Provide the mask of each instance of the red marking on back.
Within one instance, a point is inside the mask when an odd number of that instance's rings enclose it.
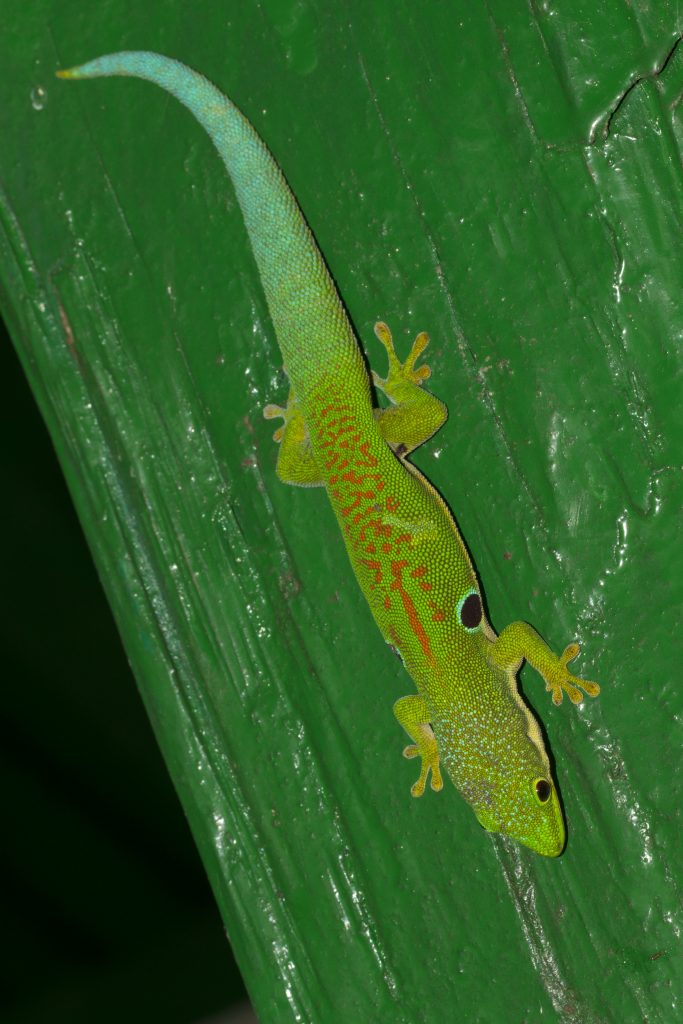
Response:
[[[396,539],[396,543],[397,545],[401,543],[406,543],[406,542],[410,544],[412,540],[412,536],[407,533],[403,533],[398,535]]]
[[[337,426],[342,423],[353,421],[354,417],[347,415],[342,415],[331,421],[327,424],[327,428],[330,429]]]
[[[374,508],[372,505],[368,505],[366,508],[356,514],[353,518],[353,523],[357,525],[367,516],[374,512]],[[365,539],[364,531],[361,535],[361,539]]]
[[[368,559],[360,559],[359,562],[375,572],[374,582],[379,584],[382,580],[382,567],[379,561]]]
[[[341,513],[344,517],[348,516],[353,509],[358,507],[361,501],[360,496],[356,496],[352,504],[341,509]]]
[[[341,427],[336,430],[332,430],[325,426],[316,428],[320,443],[326,447],[330,447],[336,444],[343,435],[354,428],[351,426]]]
[[[349,515],[352,511],[360,505],[363,500],[372,500],[375,496],[373,491],[366,491],[364,492],[351,492],[354,496],[353,500],[351,504],[341,509],[341,514],[345,516]]]
[[[331,403],[326,406],[319,409],[318,418],[323,419],[332,412],[345,411],[349,411],[351,407],[347,405],[341,404]]]
[[[354,470],[350,470],[342,475],[342,479],[354,484],[362,484],[366,479],[371,479],[376,481],[380,479],[378,474],[373,474],[369,473],[365,474],[356,474]]]
[[[389,537],[393,529],[390,524],[382,523],[381,520],[371,520],[362,527],[361,534],[361,539],[365,539],[366,534],[368,529],[372,529],[376,537]]]
[[[382,544],[382,552],[385,554],[391,553],[392,545],[386,542]]]
[[[444,621],[445,617],[445,611],[438,606],[434,601],[430,599],[428,603],[429,608],[434,612],[432,619],[435,622],[440,622]]]
[[[376,547],[374,543],[368,543],[365,548],[366,552],[371,554],[375,554],[376,552]]]
[[[375,467],[378,463],[376,457],[369,452],[369,441],[366,441],[359,445],[359,450],[361,454],[366,461],[364,462],[357,459],[356,462],[357,465],[363,465],[371,467]]]
[[[433,589],[433,585],[430,583],[422,581],[420,581],[419,584],[420,588],[424,591],[429,591]]]
[[[386,507],[388,511],[392,513],[396,511],[399,507],[400,503],[395,497],[391,496],[387,496],[386,501]]]
[[[384,607],[387,611],[391,610],[391,600],[389,596],[390,595],[385,595],[383,602]]]
[[[411,572],[411,577],[415,578],[419,578],[425,575],[427,571],[427,567],[424,565],[419,566]]]
[[[320,441],[322,447],[327,448],[337,445],[340,447],[348,447],[349,443],[348,439],[340,440],[344,435],[354,430],[354,424],[340,427],[337,430],[333,431],[328,428],[323,428],[319,429]],[[322,439],[326,434],[326,440]]]
[[[405,560],[392,562],[391,568],[394,579],[390,585],[391,589],[399,593],[410,627],[417,639],[428,661],[433,662],[434,658],[430,645],[428,636],[420,619],[416,608],[409,593],[405,589],[402,578],[402,571],[408,564]]]

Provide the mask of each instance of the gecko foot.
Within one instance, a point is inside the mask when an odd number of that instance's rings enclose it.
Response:
[[[399,384],[410,383],[419,386],[432,375],[429,366],[425,365],[415,368],[415,364],[428,345],[429,337],[426,332],[421,332],[416,337],[410,352],[405,361],[401,363],[395,352],[391,331],[385,323],[380,321],[375,324],[374,332],[387,351],[389,366],[387,377],[382,379],[373,371],[372,375],[374,384],[389,395]]]
[[[431,727],[423,727],[424,739],[420,740],[419,744],[409,744],[403,751],[403,756],[408,759],[420,756],[422,760],[420,774],[418,779],[411,788],[411,795],[416,798],[423,795],[427,779],[431,771],[431,787],[433,791],[438,792],[443,788],[443,781],[440,768],[438,748]],[[427,736],[427,728],[431,735]]]
[[[291,391],[285,408],[274,404],[269,404],[264,407],[263,412],[264,418],[268,420],[282,418],[283,424],[273,433],[273,440],[279,443],[282,441],[287,425],[294,415],[296,411],[296,399]]]
[[[572,643],[567,646],[562,654],[557,660],[556,665],[545,674],[546,690],[552,693],[552,700],[555,705],[561,705],[563,698],[563,691],[566,692],[571,702],[575,704],[581,703],[584,698],[582,690],[590,697],[596,697],[600,692],[600,686],[596,683],[581,679],[572,675],[567,668],[568,663],[574,659],[580,652],[580,646],[576,643]]]

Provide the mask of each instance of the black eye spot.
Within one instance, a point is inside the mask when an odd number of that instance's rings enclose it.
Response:
[[[535,784],[536,795],[541,803],[546,803],[550,797],[551,793],[551,785],[546,779],[538,779]]]
[[[460,619],[463,626],[467,629],[474,629],[480,624],[482,617],[482,608],[480,596],[475,592],[471,592],[465,599],[460,608]]]

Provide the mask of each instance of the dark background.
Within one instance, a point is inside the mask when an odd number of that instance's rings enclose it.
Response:
[[[2,852],[4,956],[0,1017],[6,1024],[49,1020],[54,1024],[161,1021],[190,1023],[244,999],[244,991],[208,882],[157,746],[46,431],[5,330],[0,323],[1,430],[4,441],[2,648],[6,665],[2,717],[1,773],[5,798]]]

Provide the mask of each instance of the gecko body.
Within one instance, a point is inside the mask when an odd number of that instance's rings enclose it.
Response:
[[[446,406],[422,388],[429,368],[415,365],[429,340],[421,333],[403,364],[397,359],[388,327],[380,322],[374,329],[388,356],[388,376],[372,380],[390,401],[387,409],[373,408],[370,382],[357,340],[311,232],[275,160],[245,116],[204,77],[176,61],[147,51],[111,54],[58,74],[69,79],[121,75],[155,82],[185,105],[210,135],[232,181],[243,216],[291,388],[286,407],[266,406],[265,417],[284,419],[275,436],[279,442],[278,475],[294,486],[325,486],[356,577],[385,641],[399,653],[418,691],[395,702],[394,713],[413,741],[403,755],[422,759],[412,794],[420,797],[430,776],[433,791],[442,789],[442,766],[487,830],[506,834],[543,855],[559,856],[566,840],[563,816],[539,726],[517,691],[516,673],[525,658],[541,673],[557,704],[565,691],[575,703],[582,699],[580,688],[594,697],[599,686],[572,676],[566,666],[580,648],[571,643],[558,658],[528,623],[515,622],[497,636],[485,618],[478,578],[446,503],[406,456],[435,433],[446,419]]]

